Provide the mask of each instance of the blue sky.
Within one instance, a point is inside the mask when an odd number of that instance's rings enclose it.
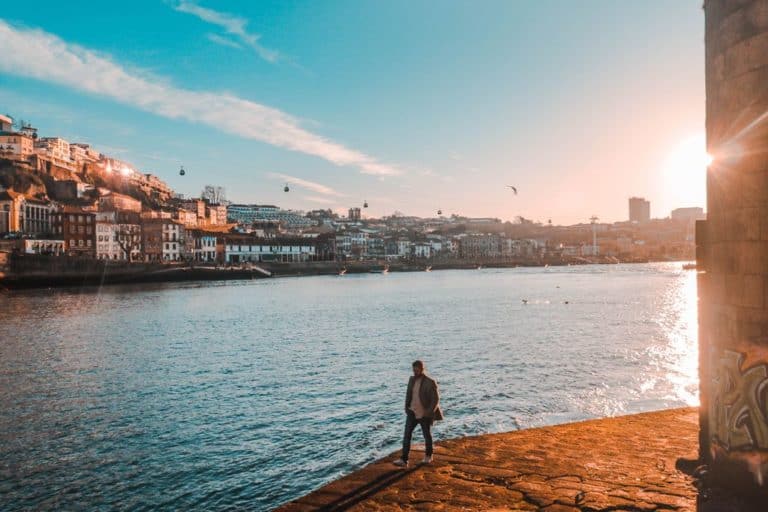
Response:
[[[5,4],[0,15],[0,111],[31,121],[45,135],[85,142],[161,177],[182,194],[195,195],[207,184],[223,185],[232,201],[270,203],[301,209],[351,207],[368,200],[370,216],[400,212],[426,216],[442,212],[513,219],[517,215],[558,223],[585,222],[593,213],[608,222],[627,218],[627,197],[638,194],[651,200],[653,216],[665,216],[677,206],[704,206],[704,169],[670,169],[669,157],[681,142],[704,132],[703,14],[700,0],[630,2],[596,1],[369,2],[365,1],[305,2],[136,0],[98,9],[88,1]],[[294,182],[290,194],[281,192],[284,181]],[[521,193],[514,197],[505,184],[516,185]],[[180,164],[189,171],[182,179],[177,172]]]

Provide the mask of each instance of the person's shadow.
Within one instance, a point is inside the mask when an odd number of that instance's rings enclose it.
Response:
[[[368,482],[356,488],[334,500],[318,508],[317,511],[328,512],[338,512],[347,510],[351,507],[367,499],[375,494],[419,469],[422,465],[417,465],[409,469],[396,469],[388,471]]]
[[[765,498],[737,494],[733,492],[715,485],[711,482],[708,469],[700,460],[680,458],[676,462],[676,469],[694,478],[693,484],[697,489],[696,512],[765,512],[768,508]]]

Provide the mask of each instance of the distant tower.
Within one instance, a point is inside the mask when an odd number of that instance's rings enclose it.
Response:
[[[593,246],[592,255],[596,257],[599,253],[599,250],[597,242],[597,223],[598,217],[593,215],[590,219],[592,227],[593,237]]]
[[[650,221],[650,202],[640,197],[629,197],[629,221],[631,222],[642,223]]]
[[[359,221],[361,218],[361,209],[358,207],[353,207],[348,210],[348,216],[349,220],[354,221]]]

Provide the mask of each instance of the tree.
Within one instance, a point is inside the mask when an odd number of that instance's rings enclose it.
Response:
[[[141,240],[141,235],[138,226],[127,224],[118,224],[115,234],[117,243],[120,248],[125,254],[128,261],[133,261],[133,252],[140,248]]]
[[[201,193],[201,198],[205,200],[210,204],[222,204],[226,203],[225,188],[220,186],[206,185]]]

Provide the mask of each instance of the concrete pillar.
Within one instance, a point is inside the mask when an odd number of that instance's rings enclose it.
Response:
[[[701,455],[709,463],[712,477],[719,484],[768,495],[768,284],[768,0],[705,0],[706,30],[706,125],[708,150],[714,160],[707,173],[707,221],[697,226],[697,256],[699,268],[699,288],[701,407]]]

